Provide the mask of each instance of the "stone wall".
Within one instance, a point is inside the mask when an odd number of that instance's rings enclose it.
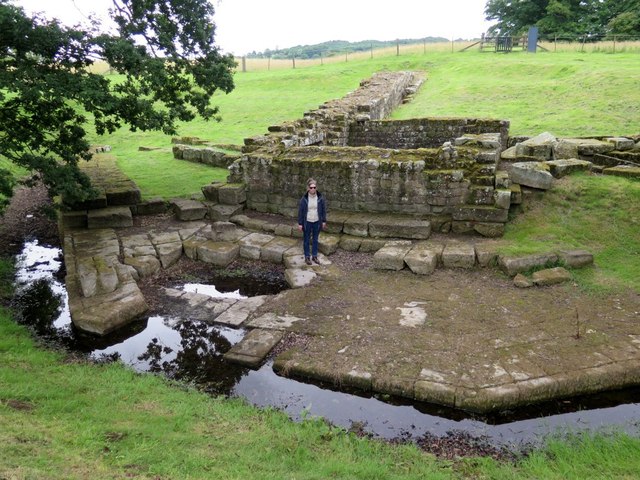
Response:
[[[507,219],[511,196],[508,176],[495,176],[502,149],[507,147],[509,122],[503,120],[456,118],[432,118],[398,121],[383,120],[398,106],[409,98],[423,82],[422,74],[414,72],[384,72],[362,82],[360,88],[341,99],[328,102],[297,121],[270,127],[267,135],[245,139],[244,156],[230,166],[229,183],[246,185],[246,208],[295,217],[300,196],[304,193],[306,180],[311,177],[317,180],[333,211],[400,214],[420,217],[431,221],[434,231],[477,232],[487,236],[501,236]]]
[[[304,192],[307,178],[312,177],[317,180],[320,190],[327,197],[330,211],[383,212],[416,216],[431,219],[435,231],[480,232],[489,236],[501,235],[507,217],[511,193],[507,184],[496,184],[495,172],[499,150],[486,145],[488,140],[467,137],[463,146],[455,147],[450,144],[437,149],[398,150],[369,147],[319,147],[291,148],[275,154],[263,151],[248,154],[231,167],[230,182],[246,184],[247,208],[296,218],[299,198]],[[497,133],[493,138],[493,143],[499,142]]]
[[[178,144],[173,146],[173,154],[174,158],[198,163],[202,163],[211,166],[221,168],[227,168],[240,157],[240,154],[229,154],[210,147],[201,148],[184,144]]]
[[[422,74],[415,72],[382,72],[374,75],[369,79],[362,81],[359,88],[342,98],[327,102],[315,110],[305,113],[303,118],[295,121],[269,127],[269,134],[245,139],[244,151],[248,153],[260,149],[275,149],[316,145],[339,146],[347,146],[351,126],[355,121],[378,120],[385,118],[411,95],[415,93],[424,80]]]
[[[373,146],[385,148],[407,149],[426,148],[436,148],[456,138],[471,134],[499,133],[502,149],[507,147],[509,123],[503,120],[485,119],[451,118],[422,118],[420,119],[398,120],[385,120],[357,121],[351,125],[349,132],[348,145],[353,147],[366,146]]]

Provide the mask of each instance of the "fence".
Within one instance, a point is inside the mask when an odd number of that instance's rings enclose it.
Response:
[[[346,62],[376,57],[424,54],[439,52],[448,52],[453,54],[465,51],[481,50],[481,43],[476,40],[455,40],[450,42],[430,43],[400,44],[390,47],[357,52],[347,52],[326,57],[307,59],[293,58],[287,59],[236,57],[239,72],[290,69],[301,68],[326,64]],[[542,51],[551,52],[617,53],[629,52],[640,53],[640,36],[620,36],[609,37],[570,37],[564,36],[544,37],[539,40],[538,45]]]

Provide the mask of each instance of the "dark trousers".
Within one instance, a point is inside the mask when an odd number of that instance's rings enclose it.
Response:
[[[304,255],[305,257],[314,256],[314,257],[318,255],[318,240],[321,227],[320,221],[315,222],[305,222],[303,233],[303,243]],[[310,253],[310,242],[311,244],[311,256]]]

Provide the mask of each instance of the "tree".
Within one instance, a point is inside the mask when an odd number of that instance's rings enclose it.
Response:
[[[486,19],[498,21],[489,29],[490,33],[505,35],[518,35],[524,33],[532,26],[538,26],[542,36],[567,35],[575,36],[586,35],[593,37],[614,34],[640,35],[640,0],[488,0],[485,7]]]
[[[98,134],[110,133],[126,124],[134,131],[158,130],[174,135],[178,121],[190,121],[197,116],[220,121],[218,108],[210,105],[212,96],[218,89],[228,93],[234,88],[233,78],[234,58],[220,53],[214,42],[213,6],[206,0],[114,0],[110,14],[116,25],[115,33],[103,33],[101,24],[93,19],[85,26],[65,27],[56,20],[37,15],[30,16],[7,0],[0,0],[0,155],[32,172],[30,181],[41,180],[52,195],[61,195],[71,203],[85,200],[93,194],[88,178],[78,169],[78,162],[90,158],[87,130],[93,127]],[[117,81],[91,72],[89,68],[98,60],[106,61],[114,72],[121,74]],[[10,197],[15,180],[6,170],[0,172],[0,196]]]

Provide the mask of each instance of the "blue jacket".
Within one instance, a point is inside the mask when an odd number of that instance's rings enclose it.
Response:
[[[303,226],[303,229],[306,224],[306,220],[308,209],[308,192],[299,200],[298,217],[298,224]],[[318,200],[318,214],[320,223],[326,223],[326,204],[324,196],[319,192],[317,192]]]

